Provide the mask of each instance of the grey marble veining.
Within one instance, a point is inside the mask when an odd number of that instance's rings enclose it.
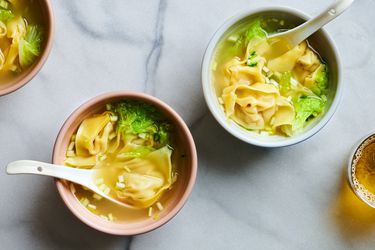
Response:
[[[360,137],[375,130],[375,119],[373,108],[375,85],[374,56],[375,32],[372,13],[375,8],[375,0],[357,0],[351,9],[327,27],[339,48],[344,65],[343,80],[345,91],[341,105],[330,123],[312,139],[295,146],[273,150],[252,147],[232,137],[217,124],[206,108],[201,90],[200,65],[204,51],[212,34],[223,21],[241,10],[263,6],[282,5],[293,7],[312,15],[327,5],[327,1],[271,0],[267,1],[223,0],[188,1],[178,0],[98,0],[62,1],[52,0],[56,23],[55,41],[50,57],[42,70],[28,85],[11,95],[0,97],[0,163],[4,168],[7,162],[20,159],[50,160],[53,143],[60,127],[69,114],[81,103],[98,94],[119,89],[141,91],[154,95],[166,102],[179,112],[191,129],[197,145],[199,157],[199,169],[197,183],[190,199],[182,211],[169,223],[153,232],[133,237],[115,237],[98,232],[79,222],[64,206],[51,179],[32,176],[7,176],[1,171],[0,234],[1,249],[239,249],[375,249],[375,211],[363,209],[355,202],[348,202],[343,177],[344,167],[352,146]],[[364,212],[361,218],[355,211]]]

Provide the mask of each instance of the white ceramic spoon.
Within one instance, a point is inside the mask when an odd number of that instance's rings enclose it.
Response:
[[[14,174],[32,174],[48,176],[54,177],[67,180],[81,185],[86,187],[96,193],[110,201],[115,203],[121,206],[134,209],[133,207],[115,199],[106,194],[102,191],[99,188],[94,182],[95,177],[98,172],[96,169],[91,169],[89,170],[72,168],[65,166],[58,165],[41,162],[37,161],[25,160],[18,160],[20,161],[15,161],[8,164],[6,170],[7,174],[13,175]]]
[[[269,59],[275,58],[283,54],[296,46],[306,39],[325,25],[337,17],[350,7],[354,0],[336,0],[330,7],[314,18],[311,19],[299,26],[293,29],[283,32],[272,35],[267,39],[271,47],[271,52],[267,54]]]

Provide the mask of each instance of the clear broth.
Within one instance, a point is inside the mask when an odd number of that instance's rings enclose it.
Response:
[[[43,25],[43,16],[42,9],[40,5],[39,0],[17,0],[18,4],[11,9],[15,16],[21,16],[26,19],[28,24],[33,25],[40,25],[44,29],[45,25]],[[4,72],[3,70],[0,70],[0,84],[5,84],[12,80],[13,78],[17,77],[20,73],[9,71]],[[12,42],[8,37],[0,38],[0,48],[3,52]]]
[[[224,70],[226,63],[231,59],[236,56],[238,56],[242,58],[245,53],[246,48],[244,47],[238,48],[237,50],[233,49],[233,43],[228,37],[234,36],[238,36],[246,32],[250,23],[260,17],[255,17],[235,25],[228,30],[221,39],[215,50],[211,65],[211,77],[214,84],[215,93],[219,97],[224,89],[227,85],[224,80],[225,79]],[[296,23],[288,19],[284,19],[271,17],[262,18],[262,27],[266,30],[268,34],[272,34],[281,32],[296,27]],[[313,49],[314,52],[321,58],[318,52]]]
[[[149,208],[134,209],[123,207],[103,198],[100,200],[93,198],[93,192],[77,184],[69,183],[70,186],[74,184],[74,193],[71,189],[77,199],[87,198],[92,205],[97,207],[93,210],[85,207],[91,212],[99,216],[102,215],[107,216],[111,213],[114,218],[114,222],[135,222],[147,220],[158,220],[164,216],[164,211],[168,211],[175,204],[172,204],[172,198],[181,194],[184,190],[186,184],[184,178],[181,176],[186,176],[188,173],[186,166],[189,159],[185,148],[181,146],[182,136],[174,130],[171,135],[171,141],[170,145],[173,149],[172,156],[171,155],[172,170],[177,176],[176,180],[172,185],[170,189],[164,192],[157,202],[161,203],[163,207],[161,211],[157,208],[156,203],[152,205],[153,211],[152,216],[149,216]],[[100,168],[104,170],[100,172],[100,177],[104,178],[104,183],[111,188],[113,187],[113,180],[117,180],[118,176],[118,171],[111,169],[111,166],[108,166],[104,163],[110,163],[110,157],[107,161],[103,160],[104,164],[97,164],[96,168]]]

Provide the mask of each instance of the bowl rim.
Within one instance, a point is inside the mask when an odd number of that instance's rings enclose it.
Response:
[[[105,93],[92,98],[85,102],[72,112],[70,116],[66,120],[62,126],[57,136],[53,149],[52,158],[52,163],[56,162],[59,154],[64,135],[66,134],[71,124],[80,116],[82,112],[92,107],[98,103],[113,98],[132,98],[140,100],[144,100],[156,106],[166,112],[167,116],[174,118],[181,128],[183,133],[186,138],[187,149],[191,152],[190,164],[186,166],[191,169],[190,175],[187,179],[187,185],[176,205],[164,216],[152,224],[147,225],[144,227],[133,229],[125,229],[113,227],[109,225],[117,225],[120,223],[107,222],[107,226],[99,225],[94,221],[82,215],[77,211],[77,207],[72,204],[67,194],[71,191],[67,191],[65,186],[60,179],[55,179],[55,184],[60,195],[64,203],[73,214],[85,224],[99,231],[114,235],[128,236],[142,234],[156,229],[168,222],[180,211],[187,201],[195,184],[197,172],[197,152],[194,140],[188,127],[180,116],[168,105],[157,98],[144,93],[128,91],[114,91]]]
[[[300,18],[308,20],[310,16],[301,11],[294,8],[282,6],[274,6],[270,7],[263,7],[245,10],[234,15],[225,21],[216,31],[212,37],[206,49],[202,62],[202,67],[201,75],[203,92],[206,103],[210,111],[216,120],[224,129],[237,138],[245,142],[256,146],[272,148],[279,147],[290,146],[307,140],[321,130],[329,121],[333,116],[337,109],[341,100],[343,89],[341,82],[342,76],[342,64],[338,50],[335,43],[327,31],[323,28],[320,30],[327,40],[337,61],[337,87],[333,101],[330,107],[321,120],[317,124],[307,131],[303,133],[286,139],[281,141],[266,141],[247,135],[240,133],[237,128],[228,123],[227,118],[222,115],[214,103],[210,79],[210,67],[211,59],[215,50],[216,46],[225,32],[237,22],[247,17],[265,12],[273,12],[271,11],[288,13]]]
[[[50,0],[38,0],[39,4],[44,3],[45,7],[46,15],[46,19],[48,23],[48,29],[46,33],[47,34],[45,46],[42,52],[38,61],[35,65],[31,65],[32,69],[26,74],[18,81],[14,83],[3,89],[0,89],[0,96],[4,96],[9,94],[21,88],[31,81],[38,73],[40,71],[47,60],[51,51],[53,43],[55,32],[55,26],[54,15],[51,2]]]

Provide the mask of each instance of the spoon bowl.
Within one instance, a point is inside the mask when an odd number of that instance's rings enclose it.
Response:
[[[114,198],[107,194],[103,191],[96,185],[94,180],[97,175],[99,171],[96,169],[82,169],[72,168],[65,166],[46,163],[37,161],[25,160],[18,160],[20,161],[15,161],[8,164],[6,170],[7,174],[11,175],[16,174],[32,174],[45,176],[49,176],[66,180],[82,185],[106,199],[121,206],[128,208],[135,209],[134,207],[118,200]]]
[[[299,44],[305,40],[328,23],[340,15],[346,10],[350,7],[354,0],[334,0],[336,1],[320,14],[315,17],[296,27],[290,30],[283,32],[274,34],[268,37],[268,42],[269,46],[268,53],[264,56],[269,59],[278,57],[295,47]]]

